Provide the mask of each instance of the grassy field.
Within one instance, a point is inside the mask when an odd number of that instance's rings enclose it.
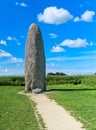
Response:
[[[38,124],[34,114],[34,103],[31,102],[26,96],[17,94],[17,92],[22,91],[20,90],[24,90],[24,87],[12,87],[4,86],[0,86],[0,130],[40,130],[38,126]]]
[[[47,87],[49,85],[57,85],[58,83],[58,85],[62,84],[60,85],[65,84],[74,84],[72,85],[84,84],[88,86],[90,85],[90,87],[94,87],[95,83],[96,85],[96,81],[95,78],[96,80],[96,75],[86,75],[88,76],[82,75],[79,75],[75,76],[47,76],[46,79],[46,83]],[[24,76],[1,76],[0,79],[0,86],[25,86],[25,81]]]
[[[56,85],[48,86],[49,90],[50,88],[52,92],[47,94],[49,95],[48,96],[52,99],[53,99],[59,104],[65,108],[67,110],[69,110],[72,115],[73,115],[82,122],[84,123],[84,127],[88,130],[96,130],[96,90],[96,86],[90,87],[86,85],[75,85],[67,84],[65,85]]]
[[[52,90],[51,91],[48,95],[51,99],[53,99],[58,103],[61,105],[79,120],[84,123],[84,127],[88,130],[96,130],[96,75],[91,75],[87,76],[47,76],[46,79],[47,88]],[[18,91],[24,90],[24,86],[25,82],[24,81],[24,77],[0,77],[0,130],[40,130],[36,119],[34,113],[34,103],[29,100],[26,96],[17,94]],[[6,86],[9,85],[10,85],[10,87]],[[15,84],[15,87],[11,87],[14,86]],[[20,87],[17,86],[21,85],[20,86]]]

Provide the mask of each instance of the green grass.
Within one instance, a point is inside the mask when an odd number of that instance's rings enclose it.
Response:
[[[35,117],[34,110],[34,103],[30,101],[28,97],[27,96],[16,94],[20,91],[25,89],[21,87],[16,87],[0,86],[0,130],[40,130],[38,124],[38,123]]]
[[[65,84],[67,85],[55,85],[49,86],[47,87],[53,90],[50,94],[49,92],[48,95],[51,99],[53,99],[59,104],[65,108],[65,109],[70,111],[72,115],[73,115],[82,122],[84,123],[84,127],[88,130],[96,130],[96,90],[94,88],[96,88],[96,86],[93,86],[93,88],[90,88],[89,86],[81,85],[71,85]]]
[[[52,89],[51,93],[48,93],[48,96],[53,99],[65,108],[65,109],[70,111],[72,115],[73,115],[79,120],[84,123],[84,127],[88,130],[96,130],[96,75],[91,75],[87,76],[47,76],[46,79],[47,88]],[[20,95],[16,93],[24,89],[24,87],[18,87],[20,85],[21,86],[25,84],[24,77],[17,77],[11,76],[13,77],[0,77],[0,124],[0,130],[40,130],[38,123],[35,117],[34,110],[34,103],[29,100],[29,98],[23,95]],[[41,125],[44,129],[44,124],[41,117],[38,113],[38,119],[40,123],[41,121]],[[18,86],[16,87],[9,87],[6,85],[15,86],[13,85]]]
[[[72,85],[84,84],[88,86],[90,83],[91,87],[96,84],[96,80],[94,79],[96,79],[96,75],[81,75],[73,76],[69,76],[65,75],[67,76],[46,76],[46,83],[47,87],[49,85],[57,85],[58,83],[58,85],[62,84],[60,85],[65,84],[74,84]],[[0,86],[25,86],[25,80],[24,76],[0,76]]]

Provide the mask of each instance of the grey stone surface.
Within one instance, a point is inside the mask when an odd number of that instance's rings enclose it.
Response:
[[[34,89],[33,88],[33,93],[37,94],[42,92],[42,89],[38,88]]]
[[[46,89],[45,84],[45,60],[44,47],[43,43],[42,36],[41,32],[39,28],[36,24],[32,24],[29,28],[27,39],[26,47],[25,62],[25,90],[29,91],[30,90],[31,90],[37,93],[41,93],[40,92],[45,90]],[[36,92],[35,90],[36,88]]]

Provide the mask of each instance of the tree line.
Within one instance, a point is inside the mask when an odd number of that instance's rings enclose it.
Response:
[[[65,76],[68,75],[62,72],[59,72],[53,73],[51,72],[46,75],[48,76]]]

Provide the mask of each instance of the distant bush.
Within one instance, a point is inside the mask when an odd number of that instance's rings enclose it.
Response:
[[[66,74],[62,72],[58,72],[54,73],[51,72],[46,75],[48,76],[65,76]]]
[[[48,76],[54,76],[55,74],[51,72],[46,75]]]
[[[49,76],[49,74],[46,78],[46,84],[48,85],[61,84],[75,84],[75,85],[83,83],[82,82],[82,80],[83,76]]]
[[[62,84],[60,85],[67,84],[71,84],[76,85],[81,84],[85,85],[84,84],[90,87],[96,86],[96,75],[82,76],[81,75],[75,76],[71,76],[61,75],[63,76],[59,75],[54,75],[56,76],[52,75],[48,75],[47,77],[46,75],[46,85],[57,85]],[[24,76],[8,76],[4,77],[0,77],[0,86],[25,86],[25,81]]]
[[[82,84],[84,84],[91,87],[96,86],[96,75],[92,75],[88,76],[85,76],[82,81]]]
[[[14,86],[24,86],[25,85],[25,81],[24,76],[5,76],[3,77],[4,76],[0,77],[0,86],[9,86],[7,85]]]

